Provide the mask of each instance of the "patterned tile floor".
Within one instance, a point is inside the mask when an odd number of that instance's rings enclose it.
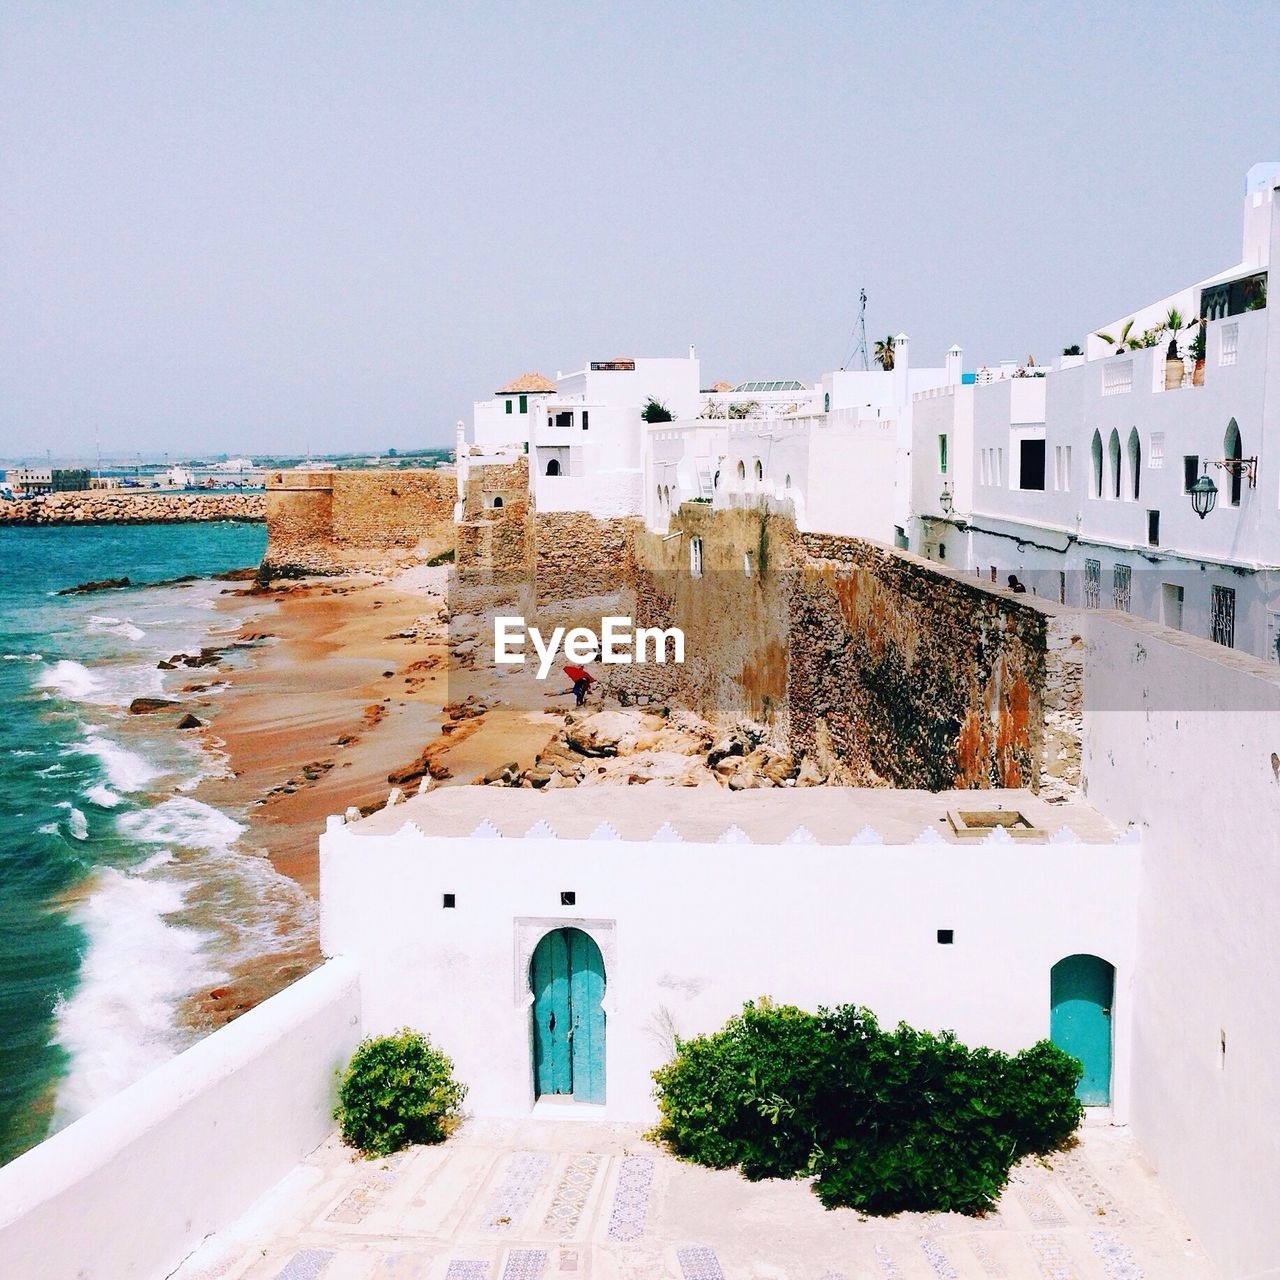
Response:
[[[892,1219],[864,1219],[850,1211],[824,1212],[804,1183],[747,1183],[736,1175],[681,1164],[644,1142],[633,1126],[542,1121],[470,1123],[444,1147],[414,1149],[386,1161],[358,1161],[332,1139],[233,1228],[210,1241],[175,1274],[175,1280],[529,1280],[594,1277],[598,1280],[1218,1280],[1168,1202],[1124,1130],[1089,1125],[1076,1149],[1046,1162],[1030,1161],[1016,1170],[998,1211],[984,1219],[906,1214]]]

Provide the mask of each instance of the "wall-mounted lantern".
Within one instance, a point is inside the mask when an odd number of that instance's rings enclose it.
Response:
[[[1203,520],[1213,508],[1216,502],[1218,492],[1217,487],[1207,474],[1203,474],[1191,487],[1189,491],[1194,512]]]
[[[953,507],[953,497],[949,484],[945,484],[939,499],[939,503],[944,514],[949,516],[952,511]]]

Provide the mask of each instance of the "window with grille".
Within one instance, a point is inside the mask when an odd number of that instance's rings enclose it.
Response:
[[[1235,365],[1237,361],[1238,339],[1238,323],[1222,325],[1220,332],[1220,366]]]
[[[1092,559],[1086,559],[1085,564],[1084,593],[1084,603],[1086,608],[1097,609],[1100,605],[1100,561]]]
[[[1118,564],[1113,567],[1113,608],[1126,612],[1130,611],[1131,597],[1131,566]]]
[[[1106,396],[1127,393],[1132,390],[1133,376],[1133,359],[1126,359],[1107,363],[1103,368],[1102,395]]]
[[[1164,432],[1155,432],[1151,434],[1148,458],[1148,465],[1150,469],[1163,469]]]
[[[1229,587],[1213,586],[1211,600],[1210,635],[1211,640],[1226,647],[1234,647],[1235,601],[1235,590]]]

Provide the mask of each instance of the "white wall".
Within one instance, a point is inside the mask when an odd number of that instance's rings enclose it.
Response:
[[[1280,1070],[1280,1024],[1275,996],[1280,989],[1280,722],[1280,670],[1144,621],[1121,622],[1094,615],[1086,619],[1084,776],[1090,803],[1115,821],[1143,823],[1148,850],[1141,876],[1135,1010],[1133,1126],[1140,1142],[1226,1277],[1273,1275],[1280,1257]]]
[[[0,1275],[9,1280],[154,1280],[169,1273],[208,1235],[230,1224],[332,1132],[336,1068],[346,1063],[360,1036],[358,975],[350,964],[333,960],[175,1058],[0,1170]]]
[[[453,1056],[477,1114],[525,1115],[532,1105],[528,958],[542,933],[565,924],[584,928],[602,947],[607,978],[607,1115],[641,1120],[653,1117],[651,1070],[670,1057],[669,1025],[683,1035],[717,1028],[747,1000],[765,994],[804,1005],[866,1003],[890,1026],[900,1018],[926,1028],[954,1028],[965,1041],[1016,1050],[1048,1035],[1050,967],[1077,951],[1101,955],[1117,966],[1115,1108],[1122,1116],[1127,1105],[1129,1004],[1139,844],[1004,843],[968,847],[945,843],[846,846],[656,843],[580,840],[427,837],[410,824],[392,835],[333,825],[321,839],[322,946],[359,966],[365,1023],[375,1033],[406,1024],[426,1030]],[[955,945],[938,945],[938,928],[955,929]],[[576,907],[559,906],[563,890],[576,892]],[[456,909],[441,908],[445,892],[456,894]]]

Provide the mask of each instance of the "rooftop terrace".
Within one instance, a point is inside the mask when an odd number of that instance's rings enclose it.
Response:
[[[1020,814],[1027,821],[1008,828],[1013,836],[1034,841],[1073,836],[1086,843],[1110,843],[1122,833],[1082,800],[1049,803],[1026,789],[934,792],[883,788],[806,787],[732,791],[718,787],[673,787],[650,784],[627,787],[590,787],[545,791],[474,786],[441,787],[366,817],[357,824],[361,834],[393,833],[411,821],[428,836],[469,837],[486,820],[504,837],[521,838],[541,820],[557,838],[587,840],[606,821],[623,841],[646,842],[666,825],[678,835],[663,832],[659,838],[714,844],[735,826],[752,844],[782,844],[801,827],[819,844],[879,843],[908,844],[923,838],[969,843],[977,836],[988,836],[991,824],[1014,819],[987,815]],[[970,835],[957,834],[957,819],[972,830]],[[984,814],[984,820],[960,819],[960,815]]]

